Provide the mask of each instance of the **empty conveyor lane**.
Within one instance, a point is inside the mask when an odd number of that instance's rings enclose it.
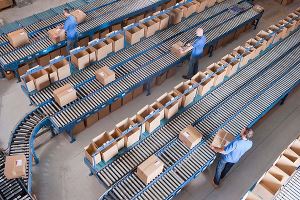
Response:
[[[237,79],[243,78],[249,81],[242,84],[242,88],[239,89],[206,116],[198,119],[195,125],[197,129],[206,135],[206,139],[211,140],[215,132],[229,122],[238,118],[239,120],[236,124],[241,128],[255,122],[258,118],[256,114],[262,115],[265,111],[273,107],[274,104],[292,88],[299,83],[300,77],[300,59],[293,56],[298,54],[300,50],[299,42],[299,31],[285,42],[279,46],[283,52],[290,51],[286,56],[282,56],[282,52],[273,49],[264,56],[275,57],[281,54],[281,59],[275,63],[270,63],[266,69],[260,65],[254,65],[256,61],[264,61],[264,59],[259,59],[255,61],[226,82],[227,84],[234,83],[241,86]],[[197,174],[206,168],[214,158],[214,153],[210,150],[206,141],[189,151],[187,148],[181,145],[176,136],[172,142],[156,153],[165,162],[166,167],[163,173],[151,183],[146,186],[140,182],[134,173],[130,173],[124,177],[109,190],[102,198],[111,197],[115,199],[128,199],[132,198],[145,199],[160,199],[171,198],[186,184]],[[188,117],[196,118],[188,114],[187,119],[181,118],[180,120],[181,124],[176,123],[175,128],[169,126],[168,131],[161,134],[165,136],[168,133],[178,132],[175,135],[190,123],[185,124],[185,120],[189,121]],[[131,183],[136,183],[135,187],[122,187]],[[289,44],[296,42],[295,47],[290,49]],[[248,115],[239,115],[239,113],[247,111]],[[241,129],[231,132],[237,135]],[[114,171],[115,174],[109,174],[113,178],[118,171]],[[261,71],[257,77],[257,70]],[[178,148],[184,149],[178,152]],[[118,169],[118,163],[114,169]],[[215,91],[219,91],[218,87]],[[256,107],[260,109],[252,109]],[[150,143],[150,146],[155,145]]]
[[[179,34],[181,34],[186,30],[190,29],[198,24],[202,26],[206,32],[210,30],[234,16],[229,12],[224,12],[231,6],[239,2],[239,0],[230,0],[214,6],[181,22],[180,24],[174,25],[152,36],[141,41],[141,42],[121,51],[117,52],[111,56],[96,63],[61,81],[57,82],[46,88],[30,96],[31,101],[36,105],[49,101],[53,96],[53,91],[67,83],[69,83],[76,88],[78,88],[79,92],[84,96],[90,94],[102,86],[95,78],[95,71],[104,66],[114,69],[118,78],[122,77],[126,74],[138,68],[145,63],[140,60],[145,59],[149,62],[150,58],[153,60],[165,52],[156,46],[163,44],[166,41]],[[249,8],[250,4],[244,2],[243,6]],[[150,54],[151,57],[143,55],[145,54]],[[216,24],[216,18],[219,19]]]

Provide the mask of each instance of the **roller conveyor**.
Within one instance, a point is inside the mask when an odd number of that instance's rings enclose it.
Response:
[[[242,128],[256,121],[263,113],[269,109],[284,95],[299,82],[300,78],[300,62],[299,58],[293,58],[293,55],[299,53],[299,30],[292,36],[291,36],[282,43],[278,45],[264,55],[259,59],[254,61],[211,93],[200,100],[199,102],[210,96],[214,98],[218,101],[225,101],[214,109],[208,112],[207,116],[203,117],[196,123],[195,127],[204,134],[206,139],[211,140],[216,130],[225,125],[225,129],[237,135]],[[201,167],[195,168],[197,162],[202,162],[204,167],[211,162],[214,157],[214,153],[208,148],[197,154],[206,157],[198,160],[194,157],[194,153],[204,146],[200,145],[194,150],[192,150],[186,158],[182,157],[182,162],[176,164],[179,158],[186,149],[176,152],[177,146],[180,142],[176,137],[172,142],[161,150],[158,154],[168,167],[174,164],[170,172],[176,169],[180,177],[186,182],[201,171]],[[122,156],[99,172],[98,175],[102,181],[106,177],[113,177],[108,170],[113,164],[118,165],[122,160]],[[237,84],[236,88],[232,88],[233,95],[229,97],[225,100],[221,98],[217,98],[213,93],[221,92],[225,89],[230,90],[232,84]],[[127,180],[130,174],[121,179],[101,198],[106,199],[106,194],[110,196],[117,196],[113,191],[120,195],[120,191],[116,189],[118,185]],[[141,195],[146,194],[150,189],[144,190],[141,194],[138,190],[135,194],[142,199]],[[182,116],[190,111],[190,109],[196,110],[197,103],[178,117]],[[133,148],[136,149],[140,147],[147,138]],[[159,132],[178,118],[176,118],[158,131]],[[183,124],[183,128],[179,130],[176,134],[171,130],[169,131],[175,135],[186,126]],[[148,137],[156,137],[157,131]],[[162,180],[161,177],[155,181],[153,185]],[[189,116],[195,120],[196,117],[189,113]],[[183,184],[175,190],[177,191],[186,184]],[[183,123],[186,121],[181,118],[179,122]],[[201,106],[209,107],[202,103]],[[257,65],[261,61],[263,65]],[[224,94],[230,94],[229,90]],[[274,73],[270,77],[270,72]],[[234,90],[238,90],[235,95]],[[252,94],[247,94],[250,90]],[[174,122],[178,126],[182,125]],[[130,151],[124,155],[129,155]],[[182,167],[185,163],[187,167]],[[169,197],[175,194],[171,193]],[[289,51],[288,55],[284,54]],[[238,128],[235,127],[238,123]],[[245,95],[247,96],[241,99]]]

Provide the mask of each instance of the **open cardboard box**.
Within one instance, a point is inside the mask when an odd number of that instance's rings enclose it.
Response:
[[[96,49],[92,47],[88,46],[86,49],[86,51],[89,55],[89,62],[91,63],[96,61],[97,60],[96,55]]]
[[[299,156],[300,156],[300,141],[298,139],[294,140],[294,142],[288,147],[293,151]]]
[[[186,9],[184,13],[183,14],[184,17],[187,18],[192,15],[192,14],[196,12],[197,7],[196,6],[193,2],[188,2],[190,3],[187,3],[183,6],[187,8]]]
[[[268,27],[268,30],[272,32],[276,32],[277,35],[276,35],[274,39],[274,43],[278,41],[282,38],[284,38],[284,34],[285,34],[284,30],[280,30],[278,26],[274,25],[272,25]]]
[[[150,20],[146,22],[141,24],[141,27],[145,28],[144,29],[144,34],[146,38],[147,38],[155,34],[155,32],[159,30],[160,23],[158,21]]]
[[[221,67],[222,63],[215,63],[211,64],[211,65],[207,67],[207,70],[208,74],[214,73],[213,78],[213,85],[216,86],[223,82],[224,79],[226,75],[226,70],[224,69],[218,72],[216,71]]]
[[[208,8],[214,6],[216,2],[216,0],[207,0],[207,5],[206,5]]]
[[[287,174],[279,168],[278,167],[273,165],[268,171],[268,173],[269,173],[277,179],[282,185],[286,183],[289,178],[289,175]]]
[[[57,70],[58,78],[60,80],[61,80],[71,75],[70,67],[69,62],[65,59],[64,59],[60,61],[51,65]]]
[[[108,42],[112,42],[112,48],[113,52],[116,52],[124,48],[124,35],[120,34],[118,34],[113,37],[109,39],[107,39]]]
[[[153,19],[154,21],[159,22],[159,30],[163,30],[167,28],[168,27],[170,18],[168,14],[163,14],[159,16],[158,17]]]
[[[89,54],[86,50],[82,50],[84,51],[81,51],[75,54],[71,54],[71,61],[79,70],[84,68],[85,67],[89,65]]]
[[[96,152],[97,149],[94,143],[92,143],[90,144],[84,148],[85,152],[85,156],[89,161],[92,165],[97,164],[101,162],[101,154],[99,153],[95,155],[95,161],[94,163],[92,155]]]
[[[251,55],[253,54],[251,52],[247,52],[245,48],[241,46],[239,46],[237,47],[233,50],[233,55],[236,56],[238,54],[242,55],[243,57],[240,62],[240,67],[242,67],[247,64],[250,59],[252,59]],[[252,51],[254,51],[253,48]]]
[[[188,106],[191,102],[192,103],[196,95],[197,91],[198,90],[194,89],[192,90],[183,96],[182,99],[181,105],[184,107]],[[183,93],[190,88],[192,88],[192,84],[190,80],[189,81],[183,82],[182,82],[176,86],[175,86],[174,90],[180,94],[184,94]]]
[[[282,36],[280,37],[284,38],[288,35],[288,31],[287,26],[286,28],[285,26],[281,29],[282,33],[281,32]],[[275,25],[279,28],[286,23],[284,20],[281,20]]]
[[[156,114],[145,122],[144,124],[146,125],[142,126],[142,132],[146,131],[145,130],[150,133],[154,131],[160,124],[160,117],[159,113],[157,114]],[[154,112],[154,110],[151,106],[147,105],[144,107],[139,111],[138,110],[137,117],[136,115],[138,121],[141,122],[150,114]]]
[[[164,115],[166,119],[170,119],[173,116],[178,112],[179,104],[179,103],[180,102],[176,101],[174,102],[168,106],[164,108]],[[164,106],[170,101],[174,98],[170,94],[166,93],[164,94],[160,97],[157,100],[157,102],[161,104],[163,106]]]
[[[49,64],[50,58],[50,54],[45,54],[47,55],[44,55],[40,57],[37,58],[37,61],[38,65],[43,66],[45,66]]]
[[[124,136],[125,140],[125,146],[128,147],[132,146],[132,145],[138,141],[139,141],[141,132],[141,127],[137,127],[128,133]],[[116,129],[120,134],[128,129],[133,125],[136,123],[138,123],[138,121],[135,121],[135,122],[131,119],[127,118],[125,119],[116,125],[117,128]]]
[[[287,156],[282,155],[274,162],[274,166],[276,166],[283,171],[289,176],[290,176],[295,172],[296,168],[293,162],[286,157]]]
[[[45,69],[47,72],[48,73],[50,82],[53,83],[56,81],[58,81],[58,76],[57,69],[53,66],[49,66],[46,68]]]
[[[182,20],[183,14],[183,10],[178,8],[176,8],[172,10],[169,14],[170,16],[170,20],[172,24],[177,24],[181,22]]]
[[[102,42],[101,42],[97,44],[90,48],[94,48],[96,53],[96,58],[98,61],[104,58],[108,55],[108,53],[112,52],[112,44],[113,43],[109,44],[104,41]]]
[[[245,47],[253,47],[254,51],[253,54],[254,54],[252,58],[254,58],[258,56],[262,50],[263,48],[262,44],[258,44],[258,41],[253,38],[252,38],[247,41],[246,42]]]
[[[286,157],[291,161],[292,161],[292,163],[296,166],[294,167],[298,167],[300,164],[300,156],[292,150],[289,148],[287,149],[286,149],[281,153]]]
[[[205,8],[207,4],[207,0],[193,0],[193,2],[196,6],[196,12],[199,13],[205,10]]]
[[[262,45],[263,45],[262,49],[264,50],[271,45],[275,36],[273,35],[274,36],[269,36],[268,32],[267,32],[263,30],[261,31],[257,34],[258,37],[263,39],[265,40]]]
[[[215,147],[221,148],[226,147],[233,139],[234,141],[234,136],[230,133],[222,129],[220,129],[215,136],[211,145]]]
[[[197,129],[190,125],[189,125],[179,133],[179,138],[185,145],[186,146],[190,149],[191,149],[199,143],[200,143],[203,136],[203,134],[197,130]]]
[[[30,75],[26,75],[23,82],[26,86],[28,91],[29,92],[34,91],[36,89],[34,81],[34,78]]]
[[[155,110],[157,110],[163,107],[162,106],[160,103],[156,102],[152,103],[150,106]],[[164,109],[163,109],[159,112],[159,116],[160,120],[164,119]]]
[[[126,30],[126,41],[130,43],[132,45],[137,43],[140,42],[141,38],[143,38],[145,34],[144,29],[143,27],[139,26],[135,27],[131,28],[133,29]]]
[[[239,59],[238,59],[234,61],[233,60],[235,56],[232,55],[232,54],[228,54],[222,58],[220,62],[222,63],[222,65],[228,64],[226,68],[224,70],[226,71],[226,75],[227,77],[231,77],[233,74],[237,72],[239,65],[240,64]]]
[[[118,131],[116,127],[115,129],[109,132],[109,136],[110,135],[115,139],[119,137],[120,135],[121,137],[121,132]],[[122,137],[118,139],[117,142],[118,150],[122,149],[125,145],[125,141],[124,137]]]
[[[287,37],[293,29],[293,25],[288,23],[285,19],[280,20],[276,25],[279,26],[284,26],[283,30],[286,32],[285,35],[285,37]]]
[[[262,200],[262,199],[252,192],[248,191],[244,197],[243,196],[242,200]]]
[[[213,86],[213,79],[210,78],[208,79],[199,85],[197,91],[199,95],[204,96]],[[199,72],[193,76],[191,80],[191,82],[192,84],[199,83],[204,79],[205,79],[206,75],[204,73],[200,72]]]
[[[118,146],[117,142],[113,142],[113,143],[100,152],[101,156],[102,159],[106,162],[110,160],[113,157],[118,154]],[[102,146],[106,143],[112,140],[114,138],[106,132],[103,132],[103,133],[93,139],[93,142],[96,148],[100,148]]]
[[[42,69],[42,70],[36,72],[30,75],[32,76],[34,80],[35,86],[38,91],[48,86],[49,84],[50,86],[49,76],[46,70]]]

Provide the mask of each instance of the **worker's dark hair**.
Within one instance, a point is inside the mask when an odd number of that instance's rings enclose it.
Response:
[[[64,8],[64,12],[68,13],[69,14],[70,14],[70,10],[68,8]]]
[[[253,129],[249,128],[246,128],[245,132],[242,134],[248,139],[249,139],[253,137],[254,133]]]

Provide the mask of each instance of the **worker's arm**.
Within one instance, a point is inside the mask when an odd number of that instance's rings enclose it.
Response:
[[[224,146],[223,148],[219,148],[217,147],[211,146],[212,150],[216,152],[217,153],[223,153],[224,151]]]
[[[211,145],[211,149],[217,153],[225,154],[229,154],[230,153],[234,150],[236,149],[236,144],[235,140],[234,140],[225,147],[220,148],[212,146]]]

